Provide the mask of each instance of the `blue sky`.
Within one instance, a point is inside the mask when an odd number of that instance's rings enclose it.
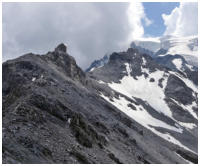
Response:
[[[179,7],[180,5],[180,3],[178,2],[146,2],[144,3],[143,4],[144,10],[146,14],[146,15],[149,19],[153,21],[151,25],[147,26],[144,25],[144,21],[143,20],[144,32],[144,36],[151,36],[153,37],[162,36],[166,28],[164,24],[164,19],[163,21],[162,15],[163,13],[168,15],[169,14],[170,14],[175,7]]]

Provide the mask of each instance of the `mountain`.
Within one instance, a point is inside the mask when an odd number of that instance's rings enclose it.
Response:
[[[137,39],[132,42],[130,46],[130,47],[135,48],[133,47],[132,46],[134,42],[134,45],[138,47],[137,50],[138,48],[140,49],[142,48],[149,51],[154,53],[158,51],[160,48],[161,43],[160,38],[139,38],[141,39]]]
[[[174,70],[174,69],[178,70],[182,72],[184,71],[188,71],[188,70],[197,72],[198,60],[198,39],[196,36],[182,37],[178,37],[167,35],[169,36],[165,36],[158,38],[143,38],[135,40],[131,42],[130,47],[139,51],[139,53],[143,54],[147,54],[151,56],[156,59],[157,63],[161,63],[161,64]],[[109,57],[110,56],[106,55],[104,57],[91,63],[91,64],[86,70],[86,72],[92,72],[94,69],[99,68],[105,65],[109,61]],[[191,73],[187,72],[187,76],[191,75]],[[175,60],[177,56],[179,56],[178,60]],[[196,85],[197,84],[197,80],[195,80]],[[174,60],[174,61],[175,62],[170,61],[170,60]],[[184,63],[183,65],[181,64]],[[180,64],[178,65],[175,64]]]
[[[192,80],[195,85],[199,84],[198,83],[198,68],[195,66],[189,65],[187,61],[183,58],[183,56],[177,54],[175,55],[166,54],[168,55],[162,56],[154,57],[154,59],[157,63],[162,64],[162,65],[167,67],[174,71],[179,72],[186,76],[187,77],[191,80]]]
[[[153,57],[159,57],[169,55],[179,55],[183,57],[187,62],[189,65],[197,67],[198,65],[198,37],[196,36],[183,37],[179,37],[168,35],[169,36],[165,36],[157,38],[146,38],[138,39],[132,42],[130,46],[133,48],[137,48],[141,53],[146,53],[152,56]],[[146,51],[149,51],[153,53],[149,53]]]
[[[96,60],[93,62],[91,64],[85,71],[88,72],[92,72],[95,68],[99,68],[105,65],[109,60],[109,56],[107,55],[104,56],[104,57],[98,60]]]
[[[151,56],[155,55],[154,54],[154,52],[150,50],[153,50],[149,48],[151,47],[148,47],[148,49],[145,47],[144,49],[143,46],[144,45],[148,42],[143,43],[139,42],[141,43],[138,43],[142,45],[142,47],[139,45],[134,44],[138,42],[135,41],[131,43],[130,47],[134,49],[137,49],[140,53],[147,54]],[[148,43],[151,44],[153,43]]]
[[[22,56],[16,59],[4,62],[2,66],[2,120],[2,163],[121,163],[198,163],[198,130],[197,123],[198,106],[197,104],[198,96],[197,87],[190,78],[180,72],[177,72],[158,63],[150,56],[146,54],[142,54],[136,49],[130,48],[126,51],[111,54],[107,63],[91,72],[84,72],[78,67],[74,58],[67,53],[67,47],[63,44],[59,44],[55,50],[43,55],[38,55],[31,53]]]
[[[197,36],[182,37],[166,36],[162,38],[160,38],[161,44],[161,48],[168,51],[166,53],[157,55],[158,56],[173,55],[180,55],[186,60],[189,65],[196,66],[197,68],[198,64],[198,40]]]

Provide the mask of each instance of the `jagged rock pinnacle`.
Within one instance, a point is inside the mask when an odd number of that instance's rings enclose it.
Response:
[[[138,53],[138,49],[134,48],[128,48],[127,53]]]
[[[62,52],[67,53],[67,46],[66,46],[62,43],[58,45],[55,49],[56,52]]]

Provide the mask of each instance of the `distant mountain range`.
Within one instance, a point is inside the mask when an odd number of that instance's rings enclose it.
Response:
[[[74,163],[123,163],[132,164],[179,163],[183,164],[190,163],[198,163],[198,69],[195,63],[186,57],[196,57],[196,39],[190,38],[183,40],[177,38],[167,37],[156,44],[141,41],[132,43],[130,48],[126,51],[113,53],[93,62],[85,72],[77,65],[75,59],[67,53],[67,47],[63,44],[58,45],[55,50],[44,55],[27,54],[15,59],[2,63],[2,120],[2,163],[61,163],[65,164]],[[163,46],[157,48],[157,44]],[[174,48],[185,48],[179,50]]]
[[[172,56],[173,58],[169,58],[172,60],[172,59],[176,58],[174,56],[174,55],[183,57],[187,64],[187,67],[191,68],[191,67],[195,70],[197,69],[198,65],[198,37],[196,36],[182,37],[168,36],[170,35],[158,38],[144,38],[138,39],[134,41],[130,44],[130,47],[136,49],[141,53],[150,55],[154,58],[161,59],[165,60],[163,61],[169,60],[168,56]],[[108,62],[109,55],[108,57],[108,55],[102,58],[103,59],[96,60],[91,64],[89,68],[86,69],[86,72],[88,72],[95,69],[96,68],[101,67]],[[174,66],[170,65],[170,67],[168,63],[167,61],[167,67],[175,68],[176,64],[174,63],[179,61],[180,64],[179,66],[183,63],[181,59],[177,61],[171,62],[170,63],[175,65]],[[162,56],[164,58],[159,58]],[[182,69],[180,68],[182,67],[178,68],[176,69]],[[185,66],[184,63],[183,66]]]

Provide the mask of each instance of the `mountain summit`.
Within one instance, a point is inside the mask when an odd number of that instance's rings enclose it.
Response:
[[[139,163],[198,163],[198,156],[197,152],[198,146],[198,107],[197,103],[198,97],[197,85],[185,72],[173,69],[162,64],[162,59],[156,60],[149,55],[142,53],[136,48],[130,48],[126,51],[122,52],[113,52],[101,67],[94,66],[93,70],[85,73],[76,63],[75,59],[67,53],[67,47],[63,44],[59,44],[55,50],[44,55],[28,54],[22,56],[16,59],[4,62],[2,66],[2,74],[3,84],[2,91],[3,95],[2,100],[3,107],[2,114],[2,155],[3,163],[81,163]]]
[[[55,52],[60,52],[58,51],[62,52],[67,53],[67,46],[66,46],[62,43],[60,44],[55,48]]]

